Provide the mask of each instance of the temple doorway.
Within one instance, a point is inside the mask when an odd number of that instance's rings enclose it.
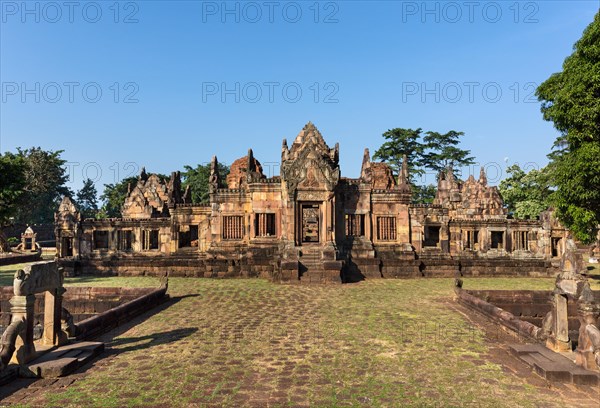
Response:
[[[301,243],[318,243],[320,234],[320,208],[319,204],[311,203],[301,204]]]

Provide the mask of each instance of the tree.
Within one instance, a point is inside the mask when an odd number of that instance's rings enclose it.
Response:
[[[470,151],[459,148],[460,138],[465,133],[451,130],[444,134],[436,132],[428,131],[423,139],[425,143],[423,156],[421,161],[423,166],[433,171],[437,174],[452,165],[455,172],[458,167],[467,166],[475,163]]]
[[[373,159],[378,159],[389,163],[395,174],[399,173],[402,163],[402,158],[406,154],[410,180],[413,184],[413,203],[431,203],[435,197],[436,187],[432,185],[416,185],[415,178],[424,174],[426,170],[431,170],[437,174],[451,165],[456,167],[465,166],[475,163],[469,150],[459,149],[460,138],[465,133],[452,130],[444,134],[429,131],[424,134],[421,128],[415,129],[394,128],[382,134],[386,141],[373,155]]]
[[[539,170],[533,169],[527,173],[522,170],[518,164],[513,164],[507,168],[508,177],[501,181],[499,186],[499,190],[510,214],[519,219],[535,219],[540,213],[548,208],[549,204],[548,199],[551,193],[547,172],[546,168]]]
[[[0,227],[4,226],[17,212],[18,208],[18,202],[22,194],[25,186],[24,167],[24,161],[22,157],[8,152],[0,156],[0,173],[3,177],[0,177]]]
[[[544,119],[553,122],[560,135],[554,145],[555,150],[549,155],[551,162],[549,167],[555,190],[550,196],[550,200],[556,210],[559,220],[572,231],[575,237],[586,243],[595,239],[598,226],[600,222],[600,11],[592,23],[586,28],[580,40],[575,43],[573,53],[565,59],[562,71],[552,75],[536,89],[537,98],[542,102],[541,109]]]
[[[416,204],[431,204],[435,198],[437,190],[436,186],[432,184],[426,185],[412,185],[412,202]]]
[[[131,188],[135,187],[139,178],[134,176],[126,178],[115,184],[105,184],[103,193],[100,197],[103,203],[102,209],[100,210],[99,217],[114,218],[121,218],[121,209],[127,196],[129,184]]]
[[[87,178],[84,182],[82,188],[77,192],[76,199],[77,205],[80,211],[83,218],[95,218],[98,212],[97,195],[97,191],[93,182],[91,179]]]
[[[182,188],[184,189],[188,186],[190,187],[192,202],[195,203],[209,203],[209,187],[210,163],[206,164],[198,164],[195,169],[188,165],[184,166],[184,172],[182,172],[183,179],[182,184]],[[229,167],[218,162],[218,170],[221,179],[224,183],[229,172]]]
[[[411,181],[416,176],[422,175],[425,171],[421,168],[423,156],[425,146],[421,142],[422,132],[421,128],[415,129],[394,128],[385,132],[382,136],[387,141],[373,154],[373,159],[381,160],[388,163],[395,174],[399,174],[401,169],[403,156],[406,155]]]
[[[8,152],[0,156],[0,192],[0,253],[9,251],[8,244],[1,228],[9,223],[11,219],[17,212],[19,199],[22,194],[25,185],[24,168],[24,160],[19,156]]]
[[[64,167],[65,161],[60,157],[63,151],[44,151],[38,146],[23,150],[19,147],[17,155],[24,162],[23,173],[25,181],[23,192],[17,201],[18,207],[15,217],[16,221],[27,224],[42,223],[54,223],[54,214],[63,196],[72,196],[71,192],[65,184],[68,180],[68,176]]]

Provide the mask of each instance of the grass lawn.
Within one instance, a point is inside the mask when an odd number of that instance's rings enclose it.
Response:
[[[263,280],[233,280],[170,278],[169,292],[173,299],[158,313],[108,339],[108,351],[66,388],[50,387],[35,394],[28,406],[204,406],[257,407],[316,406],[322,407],[353,406],[393,407],[406,406],[470,406],[477,407],[510,406],[563,406],[567,402],[558,394],[544,392],[506,371],[487,357],[489,346],[482,332],[453,308],[453,279],[373,280],[351,285],[305,286],[276,285]],[[553,289],[554,278],[464,278],[465,289]],[[111,278],[81,277],[65,279],[67,286],[159,286],[158,278]],[[1,267],[0,278],[4,284],[13,277],[9,267]],[[593,289],[600,289],[599,280],[593,280]]]

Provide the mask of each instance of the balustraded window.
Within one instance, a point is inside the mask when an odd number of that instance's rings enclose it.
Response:
[[[144,230],[142,236],[143,234],[143,249],[146,250],[155,250],[159,249],[159,231],[157,230]]]
[[[529,250],[529,235],[527,231],[514,231],[513,234],[513,246],[514,250]]]
[[[397,236],[396,231],[396,218],[394,217],[382,216],[377,218],[377,239],[381,241],[395,241]]]
[[[346,214],[345,219],[345,224],[346,236],[365,236],[364,219],[364,214]]]
[[[464,249],[477,250],[478,250],[479,245],[478,244],[478,231],[468,230],[464,230],[462,231],[463,237]]]
[[[275,218],[275,214],[271,213],[257,213],[255,217],[255,236],[260,237],[272,237],[276,235]]]
[[[222,219],[222,225],[223,227],[222,236],[224,240],[239,240],[243,239],[244,233],[244,229],[243,216],[224,216]]]
[[[118,231],[118,236],[119,250],[127,251],[132,249],[132,231],[130,230],[122,230]]]

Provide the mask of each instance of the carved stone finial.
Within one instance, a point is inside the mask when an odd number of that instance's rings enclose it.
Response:
[[[400,182],[403,182],[408,183],[409,178],[408,169],[408,162],[407,155],[405,154],[402,159],[402,163],[400,175]]]
[[[363,156],[363,159],[361,167],[361,179],[366,182],[370,182],[371,180],[371,173],[370,169],[371,165],[370,157],[370,153],[368,148],[365,148]]]
[[[453,165],[454,164],[450,163],[446,171],[447,175],[447,180],[448,180],[453,183],[456,181],[454,175],[453,169]]]
[[[220,186],[220,177],[218,169],[218,163],[216,155],[212,157],[211,162],[209,181],[209,188],[210,192],[213,192],[217,190]]]
[[[332,154],[331,158],[334,164],[337,165],[339,162],[339,142],[337,142],[332,150]]]
[[[139,180],[146,181],[148,179],[148,175],[147,175],[145,167],[142,167],[139,177]]]
[[[282,142],[282,153],[281,151],[282,162],[286,161],[288,159],[289,155],[289,150],[286,137],[284,138]]]
[[[480,170],[479,183],[483,185],[483,186],[487,186],[487,178],[485,170],[483,166],[482,166]]]
[[[253,153],[252,149],[249,149],[248,152],[247,158],[248,162],[247,167],[248,174],[249,176],[251,172],[255,172],[256,170],[256,168]]]
[[[185,204],[191,203],[191,192],[190,187],[191,186],[187,185],[184,193],[182,199],[183,203],[187,203]]]
[[[180,171],[171,172],[171,176],[169,181],[167,184],[169,203],[171,205],[177,204],[182,202],[181,193],[181,175]]]

